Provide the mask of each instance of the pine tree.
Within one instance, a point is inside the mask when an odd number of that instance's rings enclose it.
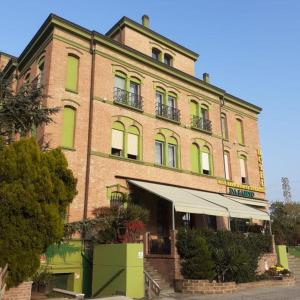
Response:
[[[0,255],[0,267],[8,263],[9,271],[8,286],[14,286],[27,279],[38,269],[40,255],[45,252],[48,246],[61,240],[64,232],[64,219],[67,208],[76,194],[76,181],[61,150],[57,149],[46,152],[42,152],[34,139],[21,139],[20,141],[14,142],[6,146],[2,140],[0,144]]]

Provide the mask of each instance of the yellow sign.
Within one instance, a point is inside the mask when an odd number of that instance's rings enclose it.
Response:
[[[216,182],[218,182],[218,184],[225,185],[231,187],[240,189],[253,191],[256,192],[263,192],[265,191],[263,187],[257,187],[245,185],[239,184],[233,183],[235,182],[224,180],[225,179],[220,179]]]
[[[264,183],[263,165],[262,161],[262,157],[261,150],[259,149],[257,150],[258,162],[259,170],[260,182],[260,186],[263,187],[265,186]]]

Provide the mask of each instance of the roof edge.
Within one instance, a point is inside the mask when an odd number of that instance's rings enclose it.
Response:
[[[163,40],[165,44],[166,44],[175,50],[180,51],[191,58],[195,61],[199,58],[199,54],[179,44],[149,28],[125,16],[123,16],[118,22],[105,33],[105,36],[111,37],[115,31],[121,27],[126,25],[135,29],[155,39],[155,38],[161,42],[161,40]]]

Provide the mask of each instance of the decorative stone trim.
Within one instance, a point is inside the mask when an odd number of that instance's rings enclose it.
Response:
[[[31,295],[32,281],[27,281],[29,282],[24,282],[17,286],[18,287],[11,288],[5,292],[3,300],[29,300],[31,299]]]
[[[290,277],[288,278],[284,278],[281,280],[265,280],[254,282],[245,283],[237,284],[234,282],[219,283],[215,282],[210,282],[207,280],[190,280],[184,279],[175,281],[175,292],[181,292],[185,294],[221,294],[237,292],[242,290],[254,288],[276,286],[291,286],[295,284],[295,277]]]

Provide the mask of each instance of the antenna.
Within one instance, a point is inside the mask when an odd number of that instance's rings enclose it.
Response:
[[[284,201],[285,203],[289,203],[292,202],[291,191],[290,185],[289,183],[289,179],[287,177],[283,177],[281,178],[283,193]]]

